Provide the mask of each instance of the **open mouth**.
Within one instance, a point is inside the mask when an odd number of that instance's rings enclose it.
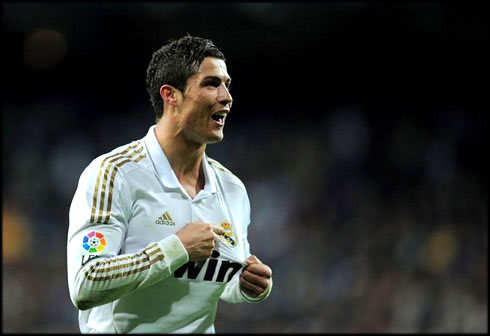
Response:
[[[211,115],[211,118],[215,121],[220,124],[224,124],[224,121],[227,113],[224,111],[219,111],[221,112],[217,112]]]

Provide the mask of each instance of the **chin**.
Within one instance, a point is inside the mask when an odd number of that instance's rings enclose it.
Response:
[[[223,141],[224,136],[221,132],[221,134],[214,134],[213,136],[209,136],[206,143],[211,144]]]
[[[223,137],[221,137],[217,138],[209,139],[207,142],[207,144],[211,144],[221,142],[223,139]]]

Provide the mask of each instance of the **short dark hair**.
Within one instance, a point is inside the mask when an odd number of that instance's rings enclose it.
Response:
[[[177,40],[172,38],[168,40],[166,44],[153,53],[151,60],[147,69],[146,84],[146,88],[149,95],[151,103],[155,113],[157,121],[163,116],[163,101],[160,95],[160,89],[162,85],[167,84],[172,86],[184,92],[187,84],[187,79],[196,73],[205,57],[214,57],[225,61],[224,55],[214,44],[211,40],[192,36],[188,34]]]

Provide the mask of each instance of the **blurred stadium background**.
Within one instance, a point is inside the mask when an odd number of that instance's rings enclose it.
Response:
[[[162,3],[2,2],[2,138],[3,142],[2,235],[2,332],[78,333],[77,312],[69,299],[66,277],[66,242],[69,206],[81,171],[96,156],[144,135],[154,119],[145,89],[145,72],[152,53],[169,38],[190,34],[211,38],[226,55],[233,84],[234,105],[222,143],[209,146],[207,153],[241,177],[248,189],[252,205],[251,250],[272,267],[276,285],[268,301],[257,305],[221,303],[216,322],[217,332],[286,333],[317,332],[487,332],[488,328],[488,146],[488,5],[481,2],[448,3],[430,2],[394,3],[366,2],[308,2]]]

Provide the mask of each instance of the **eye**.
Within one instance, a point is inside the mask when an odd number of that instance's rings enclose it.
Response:
[[[219,87],[218,86],[220,85],[220,81],[216,80],[212,79],[214,80],[210,80],[206,82],[205,81],[205,86]]]

